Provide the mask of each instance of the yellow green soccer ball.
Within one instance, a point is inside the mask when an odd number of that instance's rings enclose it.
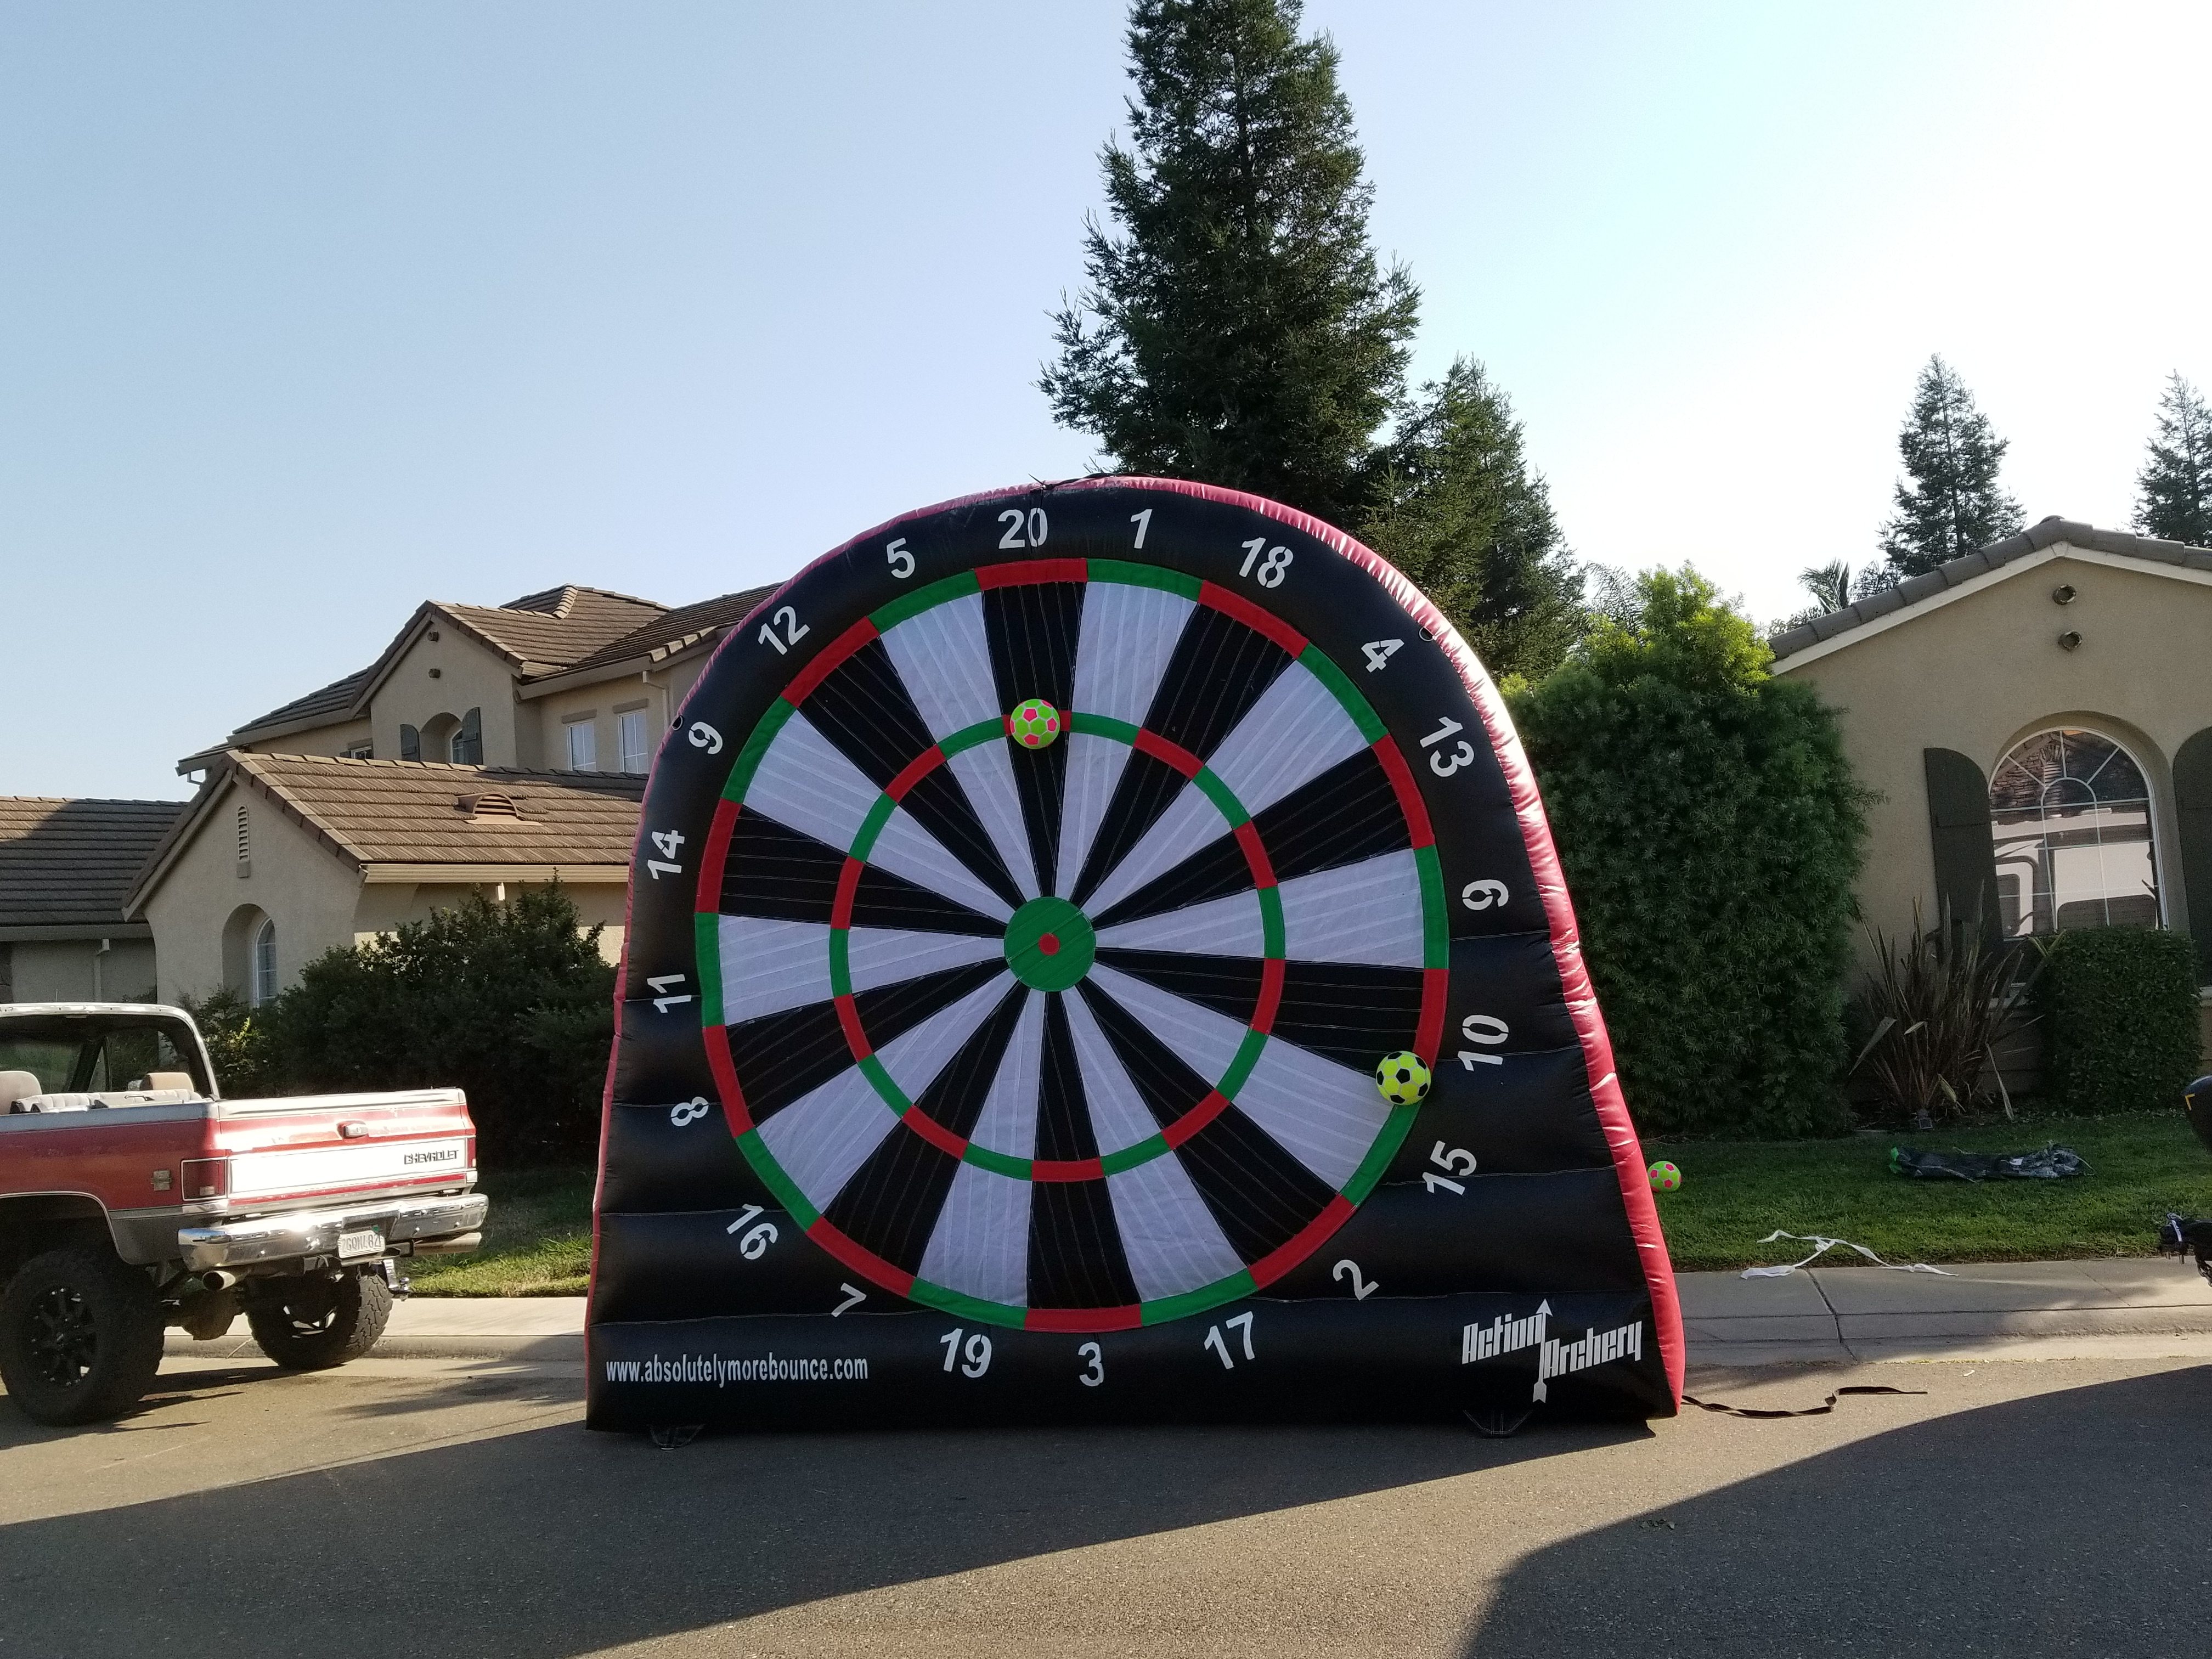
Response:
[[[1649,1164],[1648,1174],[1651,1187],[1655,1191],[1669,1192],[1679,1189],[1682,1182],[1682,1175],[1678,1166],[1670,1161],[1660,1160]]]
[[[1046,700],[1033,698],[1021,702],[1008,718],[1008,732],[1014,740],[1026,749],[1039,750],[1052,744],[1063,729],[1060,712]]]
[[[1409,1105],[1419,1103],[1429,1091],[1432,1077],[1429,1067],[1418,1055],[1407,1050],[1389,1054],[1376,1067],[1376,1075],[1378,1086],[1385,1099],[1394,1105]]]

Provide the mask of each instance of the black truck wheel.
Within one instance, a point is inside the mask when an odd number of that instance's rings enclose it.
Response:
[[[156,1293],[147,1276],[103,1249],[81,1247],[49,1251],[33,1259],[16,1273],[0,1299],[0,1379],[20,1409],[35,1421],[57,1427],[114,1419],[137,1402],[155,1381],[163,1353],[163,1324]]]
[[[267,1357],[281,1366],[298,1370],[328,1369],[362,1357],[372,1349],[386,1328],[393,1304],[391,1289],[379,1273],[347,1272],[334,1279],[317,1276],[269,1280],[246,1309],[252,1337]]]

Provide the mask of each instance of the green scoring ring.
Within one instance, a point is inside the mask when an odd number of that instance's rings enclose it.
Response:
[[[1138,1322],[1148,1327],[1180,1319],[1254,1294],[1261,1282],[1249,1267],[1211,1284],[1140,1304]],[[1421,887],[1425,968],[1433,975],[1449,967],[1449,931],[1440,860],[1433,842],[1413,848]],[[1366,1155],[1328,1207],[1345,1217],[1364,1201],[1395,1156],[1417,1113],[1411,1108],[1392,1110]],[[1294,659],[1322,680],[1370,744],[1388,738],[1388,729],[1357,686],[1316,641],[1307,641]],[[799,705],[778,696],[734,755],[721,794],[728,803],[740,805],[769,747]],[[817,1231],[829,1224],[769,1152],[757,1127],[746,1126],[735,1137],[746,1159],[804,1230]],[[1030,1310],[990,1302],[915,1277],[904,1293],[909,1300],[988,1323],[1021,1329],[1030,1320]],[[868,614],[878,635],[917,614],[981,590],[975,572],[964,572],[898,597]],[[1163,589],[1202,603],[1205,583],[1182,572],[1124,561],[1087,559],[1084,579]],[[717,910],[695,912],[704,1026],[722,1024]],[[1242,1086],[1267,1040],[1263,1033],[1250,1031],[1216,1091],[1227,1098]],[[1280,895],[1273,885],[1259,889],[1267,951],[1279,959],[1284,940]],[[1097,1160],[1100,1176],[1133,1166],[1170,1150],[1163,1134]],[[1202,767],[1192,780],[1236,825],[1249,819],[1224,781]],[[1070,714],[1066,728],[1134,744],[1138,728],[1103,717]],[[867,814],[848,857],[871,848],[897,803],[885,793]],[[1005,735],[1001,720],[985,721],[947,738],[938,746],[945,756]],[[859,1064],[888,1107],[904,1114],[903,1096],[872,1054]],[[966,1158],[1011,1176],[1031,1177],[1030,1163],[969,1147]],[[845,930],[832,927],[830,945],[833,983],[850,984]]]
[[[883,1103],[914,1132],[927,1133],[936,1126],[917,1122],[922,1115],[873,1053],[860,1055],[856,1061]],[[1192,1114],[1137,1143],[1099,1157],[1096,1175],[1114,1174],[1167,1154],[1182,1137],[1176,1133]],[[1261,910],[1263,962],[1281,963],[1285,959],[1285,931],[1279,891],[1272,881],[1256,885],[1261,870],[1255,864],[1255,895]],[[1249,1024],[1245,1037],[1212,1091],[1232,1104],[1265,1048],[1269,1036]],[[1024,905],[1009,924],[1008,964],[1023,982],[1047,991],[1069,988],[1083,976],[1079,971],[1061,983],[1038,983],[1026,977],[1017,961],[1012,929],[1031,909],[1056,905],[1053,916],[1073,915],[1092,940],[1090,924],[1075,906],[1062,900],[1041,898]],[[1040,1177],[1037,1163],[964,1141],[958,1150],[962,1160],[1017,1179],[1034,1181]],[[848,866],[864,865],[898,802],[886,791],[866,816],[848,854]],[[1201,764],[1191,779],[1235,830],[1249,822],[1249,816],[1224,782]],[[832,923],[829,940],[830,988],[838,999],[853,995],[849,966],[848,927]],[[1116,720],[1076,712],[1068,715],[1069,730],[1135,745],[1139,728]],[[938,747],[945,758],[1006,736],[1002,723],[986,720],[945,738]],[[1273,1010],[1265,990],[1255,1019],[1265,1010],[1272,1021]],[[1095,953],[1095,945],[1081,952],[1085,973]],[[1211,1103],[1211,1097],[1191,1111],[1202,1113]],[[858,1024],[856,1017],[848,1030],[848,1043]]]

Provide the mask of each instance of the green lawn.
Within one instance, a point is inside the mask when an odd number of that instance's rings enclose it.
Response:
[[[1681,1188],[1656,1195],[1674,1263],[1680,1270],[1723,1269],[1796,1260],[1806,1251],[1784,1241],[1762,1247],[1755,1242],[1774,1230],[1844,1238],[1869,1246],[1890,1261],[1939,1262],[2055,1259],[2151,1254],[2157,1226],[2169,1210],[2212,1216],[2212,1159],[2178,1112],[2091,1118],[2026,1118],[2016,1123],[1920,1134],[1861,1134],[1834,1141],[1646,1143],[1647,1159],[1671,1158],[1684,1171]],[[1910,1180],[1887,1173],[1887,1152],[1895,1143],[1936,1151],[2014,1152],[2038,1148],[2050,1140],[2071,1147],[2088,1162],[2089,1173],[2061,1182]],[[1824,1259],[1844,1266],[1862,1259],[1839,1249]]]
[[[1792,1260],[1803,1250],[1755,1242],[1775,1229],[1850,1238],[1894,1261],[1964,1261],[2148,1255],[2156,1227],[2168,1210],[2212,1216],[2212,1160],[2176,1112],[2097,1118],[2029,1118],[2015,1124],[1911,1136],[1864,1134],[1816,1142],[1647,1142],[1647,1158],[1670,1158],[1684,1170],[1684,1187],[1657,1200],[1675,1265],[1684,1270],[1729,1268]],[[581,1295],[589,1273],[591,1171],[538,1170],[487,1175],[482,1186],[492,1199],[484,1249],[471,1256],[422,1259],[410,1269],[417,1294],[437,1297]],[[2069,1181],[1962,1182],[1906,1180],[1887,1172],[1887,1148],[1901,1140],[1926,1149],[2020,1152],[2053,1139],[2081,1153],[2091,1172]]]
[[[550,1169],[485,1174],[479,1185],[490,1197],[483,1249],[470,1255],[422,1258],[407,1266],[416,1294],[428,1297],[513,1297],[581,1295],[586,1288],[591,1249],[591,1206],[595,1176],[591,1170]]]

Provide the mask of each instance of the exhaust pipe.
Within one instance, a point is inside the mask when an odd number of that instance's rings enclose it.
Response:
[[[211,1292],[222,1291],[240,1283],[240,1276],[226,1270],[210,1270],[198,1275],[198,1282],[205,1290]]]
[[[413,1254],[420,1255],[471,1253],[481,1248],[483,1238],[482,1231],[474,1231],[443,1238],[416,1241]]]

